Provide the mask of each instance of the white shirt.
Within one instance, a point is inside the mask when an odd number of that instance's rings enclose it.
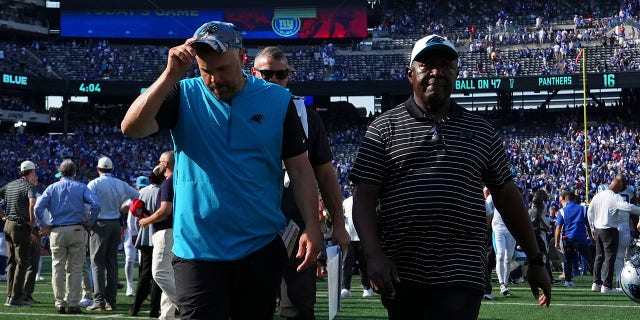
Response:
[[[492,230],[495,232],[509,232],[500,214],[497,209],[496,209],[491,196],[490,194],[486,199],[485,202],[485,207],[487,212],[487,216],[488,216],[490,211],[493,212],[493,217],[491,222],[492,226]]]
[[[627,203],[620,195],[615,193],[611,190],[607,189],[596,194],[590,204],[587,213],[591,228],[602,229],[613,228],[617,228],[619,224],[618,214],[619,210],[627,211],[634,214],[640,215],[640,207]]]
[[[345,228],[349,234],[352,241],[360,241],[355,226],[353,222],[352,213],[353,197],[351,196],[343,200],[343,210],[344,214]]]
[[[629,221],[629,217],[630,213],[628,211],[620,210],[618,212],[618,231],[630,231]],[[618,194],[622,197],[625,202],[630,203],[630,201],[635,195],[635,189],[631,186],[627,186],[627,188],[619,193]]]

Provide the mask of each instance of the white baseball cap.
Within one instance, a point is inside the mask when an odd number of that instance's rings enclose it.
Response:
[[[99,159],[98,163],[97,168],[104,169],[113,169],[113,164],[110,158],[106,157],[103,157]]]
[[[31,170],[37,169],[36,168],[35,164],[31,161],[27,160],[28,161],[23,161],[20,166],[20,171]]]
[[[411,53],[411,58],[410,62],[412,62],[421,56],[427,53],[437,53],[441,55],[449,56],[453,60],[458,59],[458,53],[454,45],[450,41],[443,37],[438,35],[429,35],[417,41],[414,45],[413,49]]]

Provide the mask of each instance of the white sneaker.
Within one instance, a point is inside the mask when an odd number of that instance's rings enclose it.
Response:
[[[351,292],[347,289],[342,289],[341,292],[341,296],[342,298],[346,298],[351,296]]]
[[[93,304],[93,299],[87,298],[83,298],[83,299],[79,301],[78,306],[81,307],[87,307]]]
[[[604,294],[613,293],[621,293],[623,292],[622,289],[618,288],[609,288],[605,286],[602,286],[601,289],[601,293],[606,293]]]
[[[501,285],[500,286],[500,291],[503,296],[507,297],[513,295],[509,292],[511,291],[506,287],[507,286],[503,284]]]
[[[361,296],[366,297],[371,297],[373,295],[373,291],[370,287],[369,289],[364,289],[363,291],[363,295]]]
[[[571,288],[575,288],[576,286],[574,282],[570,281],[565,281],[564,284],[565,287]]]
[[[39,274],[37,274],[36,277],[36,279],[34,280],[39,281],[43,281],[46,279]]]
[[[525,280],[523,276],[520,277],[515,280],[516,285],[517,284],[521,284],[525,282]]]
[[[594,292],[600,292],[602,287],[603,286],[595,283],[593,283],[591,289]]]
[[[135,292],[133,288],[129,287],[128,287],[126,291],[126,296],[131,297],[135,296]]]
[[[496,298],[490,293],[488,294],[484,294],[483,299],[488,300],[493,300]]]

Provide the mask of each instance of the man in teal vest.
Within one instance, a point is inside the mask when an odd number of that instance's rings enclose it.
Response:
[[[306,155],[305,135],[289,92],[281,87],[245,74],[242,69],[245,52],[240,31],[231,23],[213,21],[204,24],[182,45],[170,49],[167,67],[158,80],[133,102],[122,123],[122,130],[128,137],[141,138],[162,129],[170,129],[175,145],[174,198],[174,267],[177,296],[182,319],[273,319],[275,302],[287,257],[286,247],[278,234],[286,225],[286,220],[280,209],[284,177],[281,164],[283,160],[295,191],[297,202],[306,223],[296,256],[305,258],[298,269],[302,270],[314,264],[319,251],[321,235],[317,218],[317,200],[313,172]],[[185,73],[192,68],[196,60],[202,77],[182,79]],[[250,309],[243,303],[251,299]]]

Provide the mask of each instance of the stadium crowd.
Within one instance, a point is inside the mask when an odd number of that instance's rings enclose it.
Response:
[[[377,32],[385,31],[386,37],[371,37],[371,50],[379,50],[382,57],[396,55],[399,49],[406,49],[424,34],[440,34],[452,40],[462,53],[460,61],[460,77],[486,76],[510,76],[548,74],[563,74],[581,72],[581,65],[575,61],[580,47],[593,48],[595,56],[587,67],[587,72],[621,71],[638,70],[640,64],[636,60],[640,39],[638,30],[638,9],[633,1],[620,1],[618,9],[612,6],[590,8],[547,1],[525,1],[516,6],[507,5],[476,8],[472,5],[464,15],[457,12],[467,4],[461,1],[451,1],[447,8],[438,7],[437,2],[411,1],[399,1],[385,10],[381,24],[372,29]],[[71,40],[56,38],[46,38],[27,42],[19,40],[0,43],[0,70],[56,78],[89,80],[100,79],[123,80],[152,80],[161,72],[169,47],[162,45],[146,45],[119,43],[99,39]],[[400,55],[393,64],[377,64],[374,56],[365,52],[364,42],[343,44],[327,42],[319,45],[283,47],[296,65],[291,81],[395,80],[404,78],[404,70],[408,57]],[[447,12],[456,12],[457,20],[449,21]],[[569,10],[565,15],[558,14],[559,7]],[[198,75],[196,67],[185,76]],[[472,13],[475,8],[481,13]]]
[[[452,22],[442,18],[446,12],[457,12],[468,3],[461,1],[450,1],[445,9],[436,2],[416,1],[395,1],[385,8],[382,23],[374,29],[390,31],[392,39],[409,39],[408,43],[421,34],[435,33],[447,36],[456,43],[469,46],[468,53],[462,48],[459,77],[571,73],[580,71],[580,66],[574,61],[580,46],[594,46],[606,37],[607,32],[617,34],[624,23],[637,27],[638,6],[632,1],[621,1],[616,5],[595,4],[595,8],[573,3],[573,11],[562,16],[558,11],[563,2],[541,1],[523,1],[516,4],[472,6]],[[168,51],[166,46],[114,44],[106,40],[65,40],[64,39],[35,40],[30,43],[2,43],[0,61],[1,71],[73,79],[143,80],[155,78],[162,68]],[[125,140],[121,141],[116,128],[97,125],[88,125],[75,130],[75,135],[64,137],[39,136],[5,137],[3,158],[12,158],[14,166],[2,168],[7,175],[23,155],[29,154],[28,146],[35,146],[33,156],[47,173],[55,172],[56,163],[51,162],[51,155],[58,157],[72,155],[80,160],[80,171],[101,153],[94,147],[105,142],[93,137],[96,133],[104,134],[110,143],[109,151],[134,150],[124,159],[116,161],[129,172],[119,172],[119,177],[131,180],[140,173],[146,157],[157,155],[139,149]],[[364,68],[355,61],[363,58],[350,50],[363,47],[354,45],[347,49],[330,43],[314,46],[290,47],[288,53],[296,71],[292,74],[291,81],[345,80],[356,78],[355,73],[371,80],[400,79],[404,77],[404,60],[385,71],[381,68]],[[599,60],[589,72],[636,70],[640,64],[635,61],[636,49],[632,46],[610,48],[609,55]],[[3,95],[0,99],[0,109],[21,111],[40,110],[40,106],[31,104],[26,97]],[[640,35],[632,26],[622,37],[636,41]],[[336,166],[346,176],[345,163],[353,159],[338,159]],[[2,12],[3,17],[14,16],[13,20],[20,20],[21,13]],[[331,133],[338,141],[342,135],[353,135],[348,129],[345,133]],[[561,28],[567,20],[574,25],[569,29]],[[163,139],[163,144],[154,149],[161,150],[170,144]],[[199,75],[196,67],[185,76]],[[545,28],[549,30],[542,39],[538,37]],[[418,25],[417,21],[426,21],[425,25]]]
[[[78,165],[78,180],[87,182],[95,176],[95,166],[100,156],[108,156],[114,161],[114,177],[133,183],[136,177],[150,171],[161,151],[173,148],[168,133],[161,133],[142,141],[132,140],[122,136],[119,128],[111,122],[104,120],[80,125],[68,136],[30,133],[0,133],[0,161],[7,164],[0,169],[0,185],[15,177],[15,170],[24,159],[30,159],[37,164],[41,184],[45,186],[56,180],[54,176],[61,161],[66,158],[74,159]],[[558,204],[557,196],[560,190],[569,186],[578,186],[582,192],[582,201],[586,197],[584,193],[586,181],[584,175],[584,136],[581,107],[568,108],[561,111],[516,109],[508,118],[494,110],[477,111],[484,112],[502,130],[505,148],[519,185],[524,190],[534,190],[545,185],[554,197],[554,204]],[[640,123],[629,118],[629,109],[622,105],[600,106],[588,105],[589,122],[596,124],[588,128],[589,154],[589,183],[590,197],[594,194],[597,186],[611,180],[617,170],[624,170],[628,172],[629,183],[640,187]],[[337,127],[327,124],[330,143],[335,156],[334,165],[343,192],[348,190],[347,175],[357,153],[358,145],[364,134],[365,125],[352,123]]]

